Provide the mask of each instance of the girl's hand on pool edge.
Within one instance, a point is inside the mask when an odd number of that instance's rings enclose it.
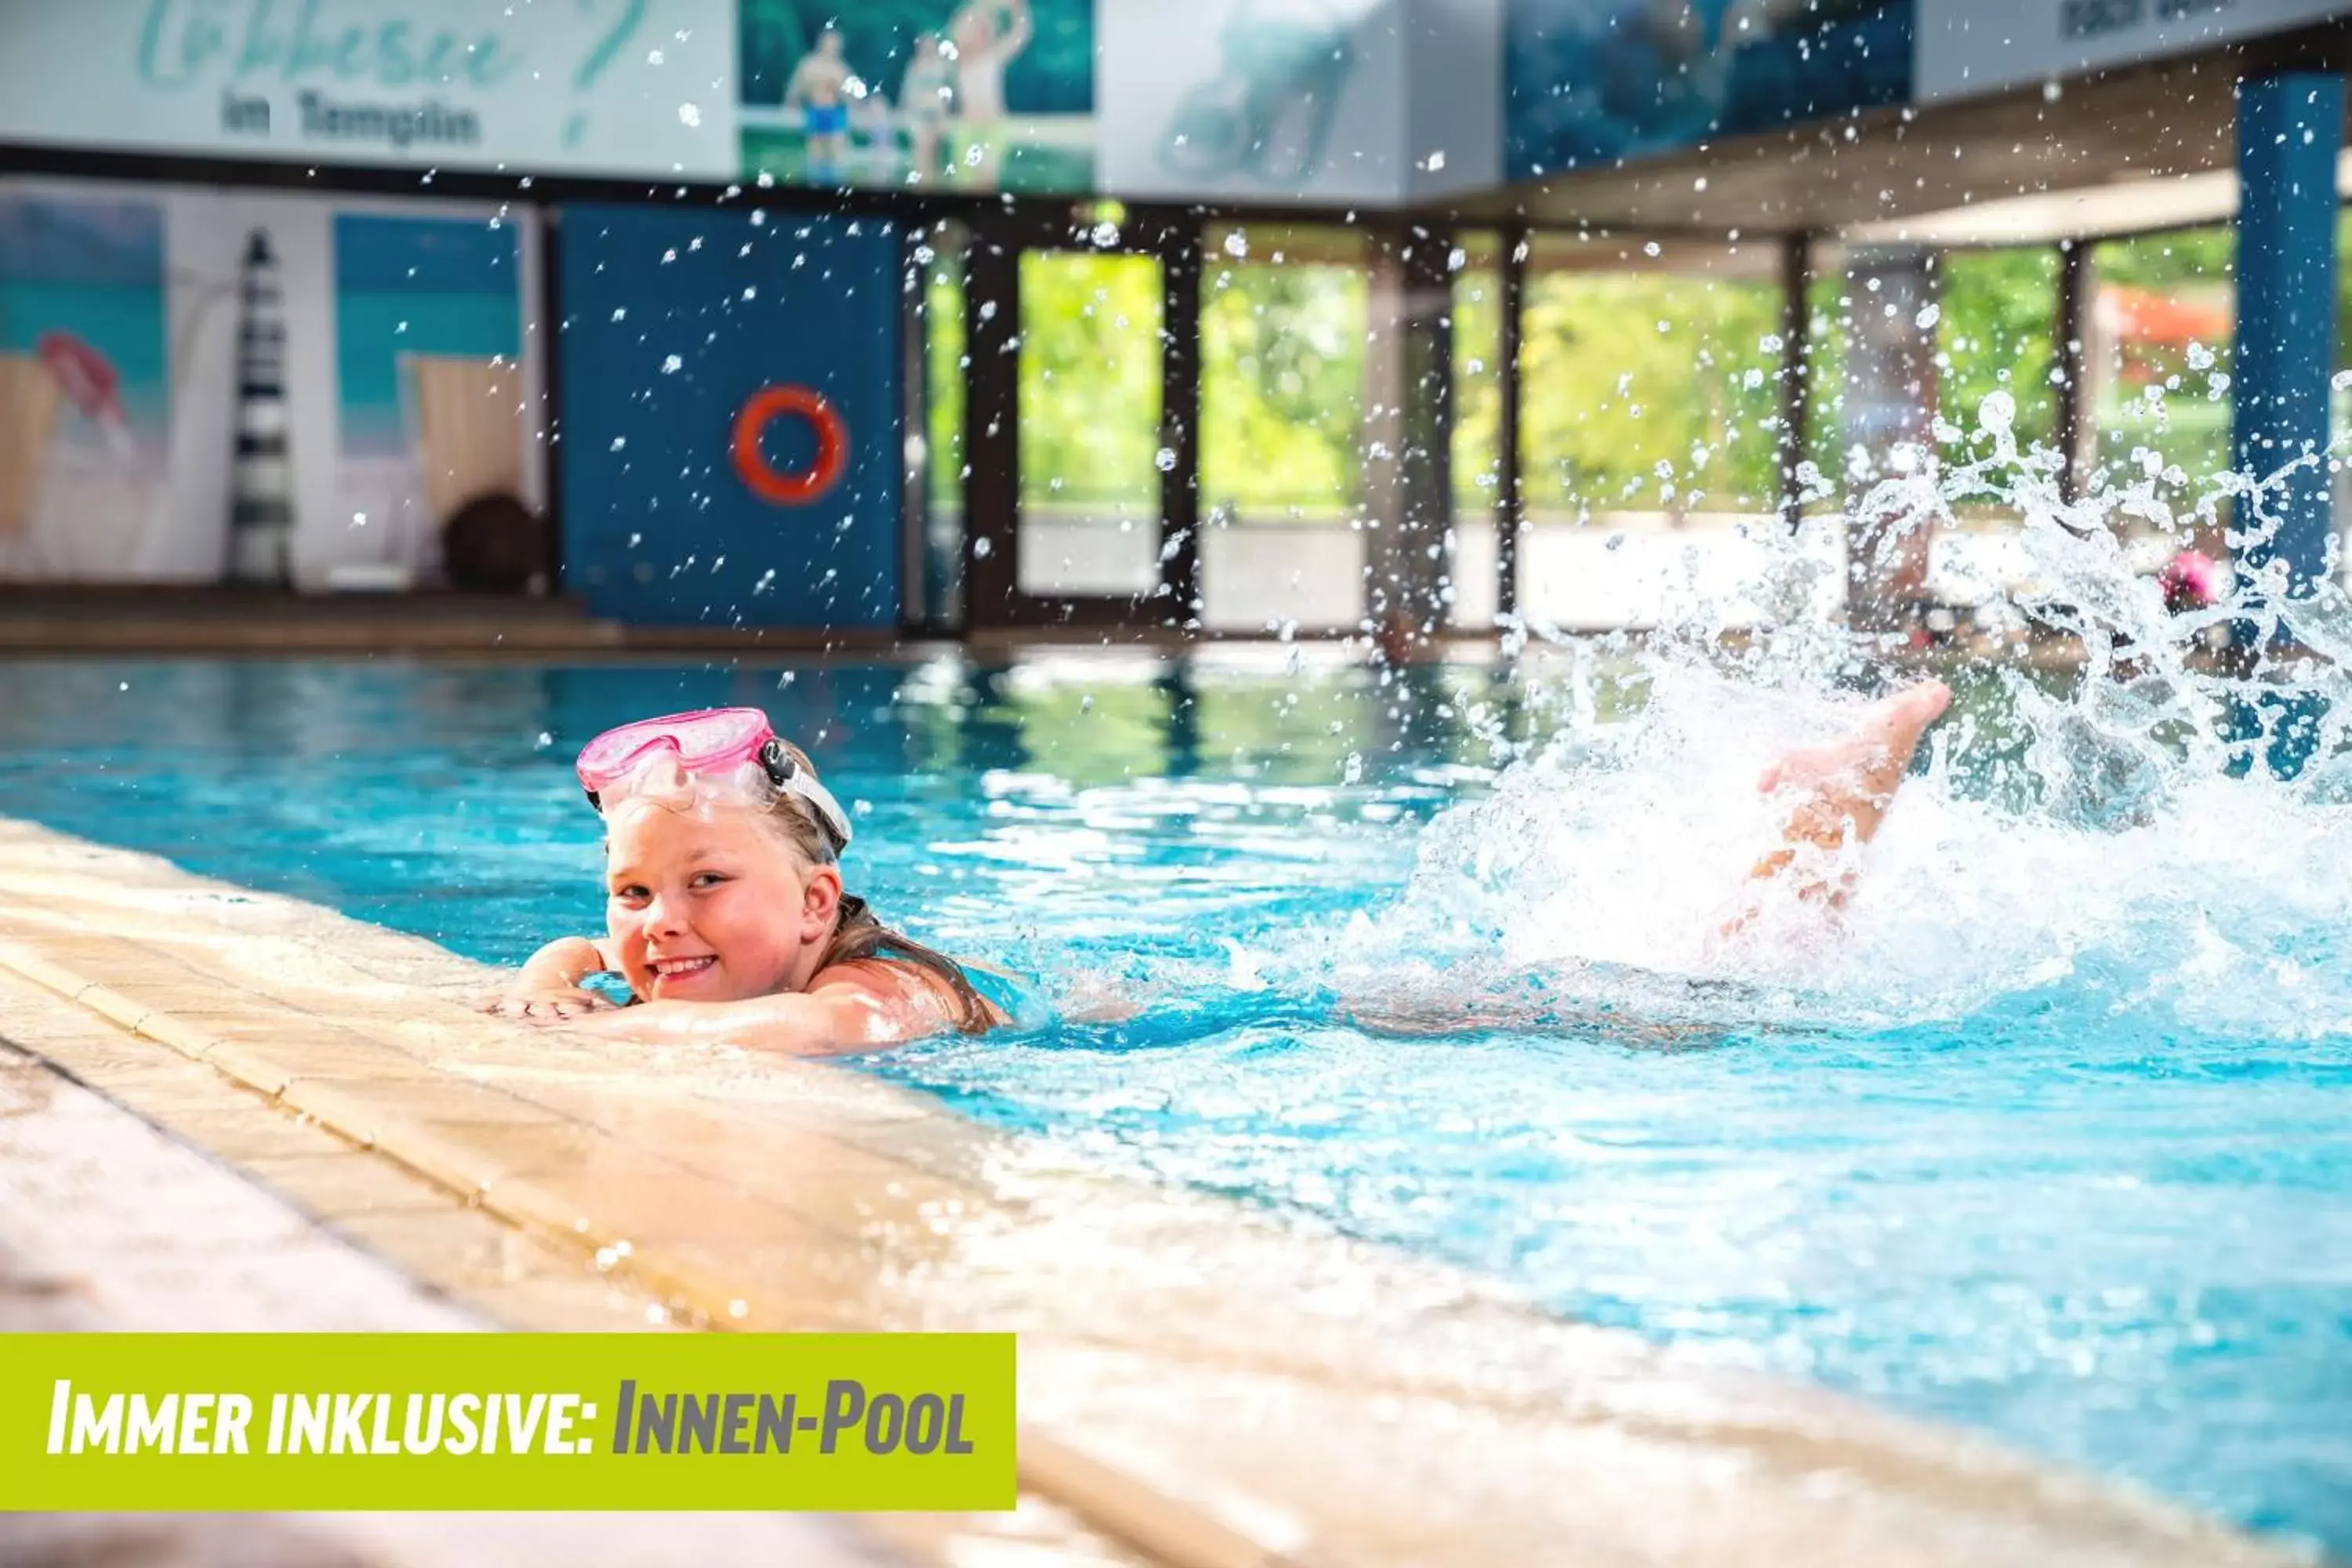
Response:
[[[591,1014],[615,1010],[614,1004],[602,995],[572,986],[548,986],[500,994],[482,1000],[478,1005],[484,1012],[535,1025],[552,1025]]]

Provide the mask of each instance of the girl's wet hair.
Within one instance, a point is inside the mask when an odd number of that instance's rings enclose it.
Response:
[[[954,1002],[953,1018],[961,1033],[984,1034],[994,1025],[994,1016],[961,965],[950,957],[884,926],[864,899],[843,892],[835,932],[818,964],[819,970],[837,964],[887,958],[902,959],[919,967],[943,986]],[[813,810],[795,795],[778,791],[763,816],[810,863],[833,865],[838,859],[833,844]],[[815,776],[816,771],[805,753],[788,742],[779,742],[796,765]]]

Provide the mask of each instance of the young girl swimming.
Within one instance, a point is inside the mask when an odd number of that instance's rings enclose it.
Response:
[[[982,1034],[1010,1020],[976,988],[965,966],[884,926],[862,900],[845,892],[838,860],[851,840],[850,822],[802,752],[777,738],[759,710],[730,708],[644,721],[600,735],[580,753],[577,774],[606,826],[607,934],[560,939],[536,952],[489,1009],[523,1021],[646,1040],[708,1041],[812,1056],[870,1051],[950,1031]],[[1738,940],[1761,912],[1768,893],[1834,912],[1852,890],[1849,849],[1874,837],[1925,730],[1948,705],[1949,690],[1930,679],[1872,705],[1845,739],[1784,756],[1759,784],[1787,804],[1780,840],[1747,874],[1752,897],[1718,933]],[[627,981],[632,1003],[617,1008],[582,984],[592,974],[616,971]]]
[[[810,1055],[865,1051],[953,1030],[980,1034],[1008,1020],[954,961],[884,927],[862,900],[845,892],[837,860],[853,836],[848,819],[802,752],[777,738],[760,710],[730,708],[647,720],[602,734],[581,752],[576,773],[606,826],[606,935],[563,938],[538,951],[491,1009],[535,1025],[561,1025],[643,1039],[701,1039]],[[634,1004],[620,1011],[582,984],[589,975],[617,971],[627,982]]]

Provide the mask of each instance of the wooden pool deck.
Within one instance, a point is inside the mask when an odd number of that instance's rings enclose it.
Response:
[[[1265,1568],[1282,1564],[1555,1563],[1973,1565],[1990,1562],[2226,1566],[2295,1560],[2179,1508],[1823,1392],[1694,1363],[1626,1335],[1560,1321],[1477,1279],[1203,1195],[1138,1184],[973,1123],[853,1068],[711,1049],[660,1050],[520,1027],[470,1010],[488,972],[434,945],[300,902],[196,878],[163,862],[0,817],[0,1036],[35,1068],[94,1091],[484,1323],[523,1329],[1014,1331],[1020,1337],[1021,1468],[1033,1561]],[[854,1521],[902,1561],[962,1564],[1002,1522],[946,1518]],[[0,1244],[21,1224],[22,1184],[0,1179]]]

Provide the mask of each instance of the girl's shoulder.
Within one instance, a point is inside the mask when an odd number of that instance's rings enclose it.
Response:
[[[948,978],[924,960],[886,946],[870,955],[831,965],[812,980],[812,989],[823,984],[850,984],[887,1000],[927,1004],[938,1009],[948,1023],[954,1024],[963,1014],[962,1000]],[[1052,1011],[1036,987],[1012,973],[973,962],[950,959],[987,1010],[991,1026],[1033,1028],[1051,1020]]]

